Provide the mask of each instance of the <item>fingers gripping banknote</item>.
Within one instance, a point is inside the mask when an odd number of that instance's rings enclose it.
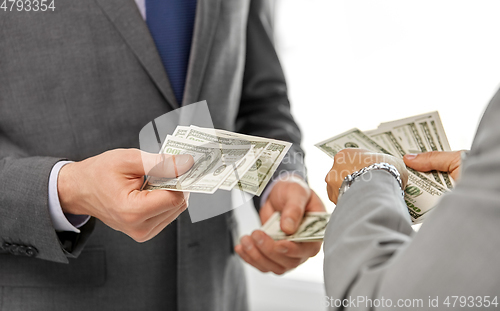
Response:
[[[310,212],[306,213],[299,227],[295,233],[291,235],[286,235],[281,229],[280,223],[281,221],[281,212],[275,212],[262,227],[261,230],[263,231],[275,240],[285,240],[297,242],[315,242],[323,240],[327,224],[330,218],[330,214],[326,212]]]
[[[338,151],[347,148],[362,148],[375,152],[389,154],[401,158],[408,153],[419,153],[429,151],[451,151],[450,147],[437,111],[396,121],[381,123],[376,130],[363,132],[355,128],[316,144],[317,147],[333,158]],[[408,185],[405,190],[405,200],[413,222],[421,223],[429,211],[435,206],[442,195],[448,190],[453,188],[453,181],[447,173],[434,171],[427,173],[418,172],[408,167],[409,173]]]
[[[288,142],[207,128],[178,126],[172,136],[169,135],[163,144],[160,153],[167,154],[191,154],[194,159],[194,165],[188,172],[177,178],[170,178],[148,177],[143,187],[144,190],[166,189],[167,190],[206,193],[213,193],[219,189],[228,190],[235,188],[245,191],[254,195],[260,195],[270,180],[292,144]]]

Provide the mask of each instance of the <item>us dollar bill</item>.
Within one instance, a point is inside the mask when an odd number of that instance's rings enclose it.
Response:
[[[418,153],[430,151],[423,145],[421,136],[417,132],[415,135],[408,138],[401,139],[397,134],[405,133],[408,128],[403,129],[402,131],[393,131],[383,128],[366,133],[370,138],[377,142],[392,154],[397,157],[401,158],[408,153]],[[444,186],[444,184],[441,178],[441,173],[436,171],[430,172],[421,172],[421,174],[434,181]],[[397,147],[392,139],[397,138]],[[413,124],[409,128],[414,128]],[[405,143],[409,141],[411,144]],[[401,130],[401,127],[397,128]]]
[[[194,159],[194,165],[188,172],[177,178],[149,177],[143,189],[148,190],[164,189],[167,190],[206,193],[214,193],[220,186],[232,171],[231,167],[243,159],[248,152],[254,147],[250,145],[239,145],[231,146],[212,143],[204,143],[171,136],[168,135],[159,153],[176,155],[179,154],[190,154]]]
[[[447,190],[444,186],[427,177],[423,174],[409,168],[409,176],[408,184],[405,190],[405,201],[408,207],[409,212],[413,222],[418,223],[422,222],[426,213],[434,207],[440,198]],[[332,158],[341,150],[347,148],[361,148],[369,150],[373,152],[389,154],[400,158],[405,152],[395,136],[390,132],[385,132],[384,142],[389,148],[385,148],[356,128],[355,128],[316,144],[316,147],[323,151]]]
[[[269,145],[265,149],[252,166],[249,171],[242,176],[237,185],[239,189],[248,193],[260,196],[271,179],[274,173],[291,147],[291,143],[279,141],[271,141]]]
[[[403,119],[380,124],[377,130],[367,133],[371,138],[378,141],[377,139],[384,136],[387,132],[391,132],[398,140],[405,153],[418,153],[430,151],[449,151],[451,150],[440,119],[438,111],[427,113]],[[425,176],[433,179],[442,185],[444,185],[449,189],[453,188],[454,183],[448,173],[443,172],[432,171]],[[399,156],[399,151],[395,153]]]
[[[173,135],[174,136],[205,143],[215,143],[227,146],[241,146],[250,145],[254,148],[242,159],[238,163],[234,163],[231,168],[232,171],[222,183],[219,188],[223,190],[231,190],[243,177],[252,167],[259,157],[270,143],[270,139],[259,139],[255,137],[244,137],[236,134],[231,136],[227,135],[221,131],[213,129],[194,127],[188,127],[178,126]]]
[[[260,140],[270,142],[253,163],[249,170],[240,178],[235,186],[236,189],[255,195],[260,196],[273,176],[276,170],[292,145],[292,143],[284,141],[277,140],[235,133],[223,130],[215,130],[221,135],[225,135],[232,137],[249,140]]]
[[[450,151],[450,148],[444,149],[442,143],[440,143],[441,139],[438,135],[434,135],[430,125],[433,123],[429,122],[419,122],[418,124],[422,130],[425,136],[424,136],[430,147],[432,151]],[[439,172],[440,175],[448,189],[452,189],[454,187],[454,183],[451,177],[447,172]]]
[[[302,221],[297,230],[294,234],[290,235],[285,234],[281,229],[281,212],[275,212],[260,229],[275,240],[285,240],[297,242],[313,242],[322,241],[324,237],[327,224],[330,218],[330,214],[326,212],[307,212],[304,216]]]
[[[171,154],[191,154],[195,161],[194,166],[179,178],[170,178],[148,177],[142,189],[147,190],[164,189],[168,190],[205,193],[212,193],[219,189],[224,190],[238,189],[257,196],[261,195],[288,151],[292,144],[288,142],[242,134],[216,129],[191,126],[178,126],[171,137],[169,134],[163,144],[160,153]]]

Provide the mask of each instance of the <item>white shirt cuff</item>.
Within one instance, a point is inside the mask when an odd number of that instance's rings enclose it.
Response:
[[[72,162],[70,161],[60,161],[55,164],[52,169],[50,175],[49,179],[48,196],[48,203],[49,213],[54,227],[56,231],[68,231],[77,233],[81,233],[80,232],[79,228],[88,222],[91,216],[84,215],[80,215],[64,214],[61,207],[58,195],[58,189],[57,185],[58,177],[60,171],[63,166]]]
[[[267,187],[263,193],[261,199],[261,206],[264,205],[268,198],[273,188],[276,184],[277,182],[282,181],[289,181],[298,183],[304,187],[304,188],[309,189],[309,187],[304,178],[297,174],[291,173],[287,171],[286,171],[279,173],[278,177],[273,180]]]

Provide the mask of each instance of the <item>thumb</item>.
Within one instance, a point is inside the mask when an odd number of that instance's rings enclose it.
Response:
[[[452,156],[447,152],[437,152],[433,151],[419,154],[408,154],[404,156],[403,160],[407,166],[416,170],[424,172],[435,170],[439,171],[448,172],[452,161]]]
[[[192,156],[188,154],[175,155],[161,154],[154,154],[143,152],[141,152],[142,163],[144,170],[144,175],[159,177],[174,178],[179,176],[187,172],[194,164],[194,160]]]
[[[289,192],[284,201],[281,217],[281,223],[280,221],[281,229],[287,234],[292,234],[296,232],[303,218],[305,211],[306,206],[309,200],[311,195],[310,191],[307,191],[300,186],[302,191],[294,191]]]

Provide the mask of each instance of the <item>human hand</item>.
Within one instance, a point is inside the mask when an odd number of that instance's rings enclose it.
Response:
[[[404,156],[404,161],[407,166],[414,169],[418,171],[426,172],[434,170],[446,172],[456,181],[460,178],[461,164],[461,155],[462,151],[433,151],[419,154],[408,154]]]
[[[363,168],[376,163],[387,163],[392,165],[399,171],[403,188],[404,189],[407,183],[408,177],[408,173],[403,161],[392,156],[385,154],[373,153],[367,150],[361,149],[350,148],[348,149],[344,149],[337,153],[334,158],[334,163],[332,168],[327,175],[325,179],[327,187],[328,196],[333,203],[337,204],[338,199],[339,189],[345,177]]]
[[[166,190],[140,191],[145,175],[173,178],[188,171],[194,163],[192,156],[188,155],[179,155],[173,156],[162,154],[149,154],[136,149],[115,149],[81,161],[68,164],[61,169],[58,178],[58,193],[63,212],[78,215],[89,215],[97,218],[110,227],[126,234],[138,242],[144,242],[154,237],[183,212],[188,206],[188,194]]]
[[[317,254],[321,247],[321,242],[299,243],[284,240],[280,241],[275,241],[261,230],[255,230],[250,236],[246,235],[241,238],[241,244],[235,247],[235,251],[248,263],[262,272],[273,272],[280,275],[296,267]],[[262,223],[266,222],[274,212],[279,211],[282,213],[281,218],[281,229],[288,234],[292,234],[296,232],[306,212],[318,211],[322,212],[326,211],[324,205],[314,191],[312,191],[302,179],[298,177],[293,177],[288,180],[278,181],[274,186],[267,200],[260,210],[260,216]]]

